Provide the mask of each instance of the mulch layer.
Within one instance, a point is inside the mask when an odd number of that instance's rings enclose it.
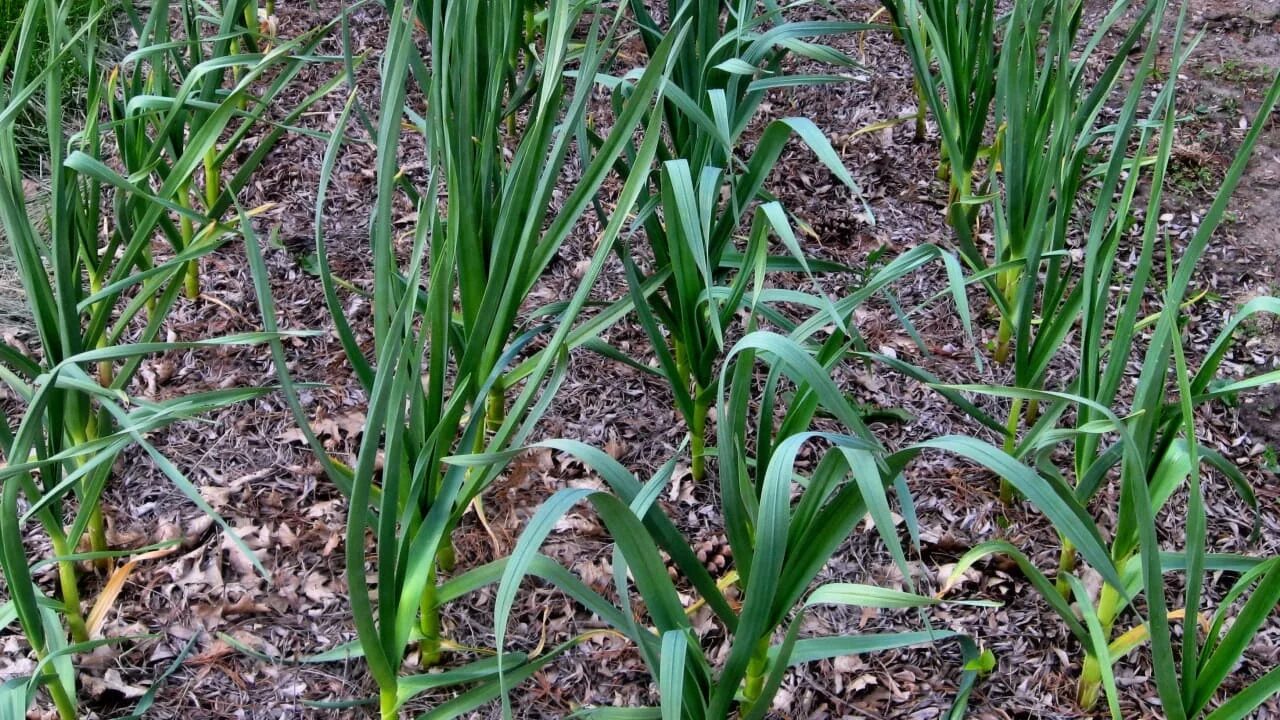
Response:
[[[312,663],[269,662],[236,646],[282,660],[317,654],[355,638],[344,595],[343,544],[346,504],[309,453],[282,398],[270,395],[154,434],[152,441],[189,476],[269,570],[267,579],[139,452],[123,457],[106,502],[113,545],[130,548],[181,537],[177,551],[139,567],[107,619],[106,634],[156,637],[96,651],[81,661],[87,717],[121,717],[176,658],[183,659],[163,682],[148,717],[198,719],[370,717],[370,708],[316,707],[376,693],[360,661]],[[803,113],[823,128],[860,186],[874,216],[797,142],[790,147],[772,176],[772,189],[813,232],[808,251],[870,273],[882,259],[925,243],[949,246],[935,137],[915,143],[911,121],[865,133],[865,127],[915,113],[909,62],[892,34],[872,32],[834,41],[865,66],[848,84],[776,92],[762,108],[762,120]],[[290,134],[277,146],[240,200],[248,207],[271,206],[255,223],[265,245],[281,328],[322,332],[288,341],[289,368],[297,380],[314,383],[301,398],[316,430],[340,459],[353,453],[364,420],[365,398],[347,366],[309,261],[323,139]],[[1280,10],[1268,1],[1194,0],[1191,24],[1207,36],[1182,85],[1176,159],[1164,221],[1175,242],[1186,239],[1204,213],[1280,57]],[[999,600],[1000,608],[943,606],[928,613],[929,627],[967,632],[997,656],[999,670],[981,680],[970,702],[970,718],[1081,718],[1073,706],[1080,648],[1012,564],[993,559],[968,571],[951,596]],[[944,644],[815,663],[789,672],[774,707],[777,718],[938,718],[946,714],[961,673],[959,648]],[[1000,507],[993,478],[945,455],[926,455],[908,470],[924,542],[909,566],[918,591],[937,592],[965,549],[1000,536],[1021,547],[1045,570],[1057,565],[1057,534],[1030,506]],[[538,432],[599,446],[643,478],[679,451],[684,433],[669,391],[655,378],[583,351]],[[1273,121],[1195,284],[1207,293],[1191,310],[1191,353],[1203,352],[1231,310],[1252,297],[1280,292],[1280,130]],[[1263,555],[1280,553],[1280,490],[1272,473],[1280,446],[1280,392],[1263,390],[1201,416],[1202,441],[1231,457],[1254,483],[1262,513],[1261,538],[1249,540],[1251,514],[1221,476],[1205,476],[1211,550]],[[856,319],[870,347],[925,366],[945,381],[1008,383],[1006,369],[985,362],[979,371],[953,304],[930,300],[946,283],[940,268],[927,268],[893,288],[925,342],[923,348],[905,331],[887,302],[870,302]],[[603,635],[568,653],[512,694],[519,718],[559,718],[582,706],[654,704],[657,693],[639,654],[621,640]],[[489,531],[471,515],[456,536],[461,571],[507,554],[540,502],[562,487],[602,485],[582,464],[544,450],[524,457],[485,497]],[[358,286],[370,283],[367,229],[375,192],[373,142],[355,124],[337,165],[322,221],[333,271]],[[844,390],[869,407],[892,411],[871,426],[890,448],[946,433],[984,434],[971,421],[919,383],[880,369],[850,365],[836,375]],[[232,243],[204,261],[202,297],[179,304],[169,321],[168,337],[186,340],[261,328],[243,250]],[[159,399],[210,388],[274,384],[274,366],[263,346],[173,353],[147,361],[138,380],[138,394]],[[532,648],[599,626],[589,614],[552,588],[527,582],[508,633],[510,647]],[[663,505],[717,574],[733,564],[716,510],[714,484],[694,485],[682,463]],[[612,584],[611,544],[598,518],[581,508],[562,520],[543,550],[602,593]],[[905,589],[907,582],[873,533],[863,525],[819,577]],[[446,665],[477,656],[463,648],[493,648],[493,587],[446,608],[446,635],[461,649],[446,655]],[[386,17],[371,3],[350,14],[354,50],[369,57],[358,69],[358,100],[376,113]],[[806,620],[805,633],[893,631],[924,628],[917,612],[817,611]],[[531,297],[530,307],[570,295],[600,228],[583,223]],[[1262,321],[1247,328],[1223,371],[1244,376],[1280,365],[1280,326]],[[1126,717],[1161,717],[1148,657],[1140,649],[1116,669]],[[1265,627],[1230,682],[1237,688],[1280,663],[1280,621]],[[338,0],[278,7],[279,34],[293,37],[342,11]],[[280,116],[341,68],[319,64],[306,68],[279,103]],[[305,127],[331,132],[347,97],[338,90],[303,115]],[[18,637],[0,635],[0,681],[32,668]],[[608,332],[609,341],[644,361],[652,356],[642,329],[626,321]],[[724,636],[703,610],[694,617],[710,658],[725,650]],[[1175,498],[1161,518],[1165,540],[1181,543],[1183,498]],[[369,302],[345,294],[347,320],[368,340]],[[599,300],[627,292],[620,265],[612,264],[596,290]],[[980,344],[993,338],[997,323],[973,293]],[[421,139],[406,135],[403,164],[410,173],[422,165]],[[856,0],[838,3],[849,18],[868,19],[879,4]],[[852,275],[821,278],[824,291],[841,294],[860,280]],[[1095,508],[1104,527],[1115,496],[1104,493]],[[342,52],[337,36],[324,40],[315,54]],[[1228,578],[1210,578],[1208,593],[1219,597]],[[423,710],[450,695],[442,692],[414,704]],[[1274,700],[1257,717],[1280,717]],[[412,227],[407,205],[396,222]],[[807,288],[804,278],[774,280]],[[498,717],[496,706],[475,717]]]

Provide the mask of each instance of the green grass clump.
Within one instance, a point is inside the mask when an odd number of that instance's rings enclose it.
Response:
[[[49,61],[50,37],[48,26],[43,20],[34,23],[24,30],[21,21],[28,4],[44,10],[44,0],[0,0],[0,52],[16,54],[20,38],[25,38],[32,51],[29,57],[33,74],[42,73]],[[47,105],[46,90],[42,88],[32,95],[13,122],[14,138],[18,156],[29,173],[36,175],[45,173],[40,164]],[[84,116],[90,71],[83,59],[67,55],[60,61],[61,77],[59,95],[67,120],[75,124]],[[62,29],[68,34],[87,25],[96,5],[90,0],[75,0],[56,5]],[[92,23],[93,40],[110,42],[114,32],[110,20],[114,14],[110,3],[97,3],[99,21]],[[0,81],[11,84],[14,80],[12,72],[6,70],[0,77]],[[95,64],[99,56],[94,54]],[[105,49],[99,46],[98,53]]]

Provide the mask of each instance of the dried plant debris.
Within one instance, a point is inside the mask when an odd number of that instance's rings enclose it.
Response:
[[[321,663],[297,662],[354,641],[345,566],[348,501],[328,479],[282,394],[274,390],[149,432],[148,442],[186,473],[201,499],[225,519],[237,542],[170,482],[152,456],[134,446],[118,456],[103,502],[110,547],[137,549],[139,557],[100,619],[100,636],[146,638],[98,647],[77,658],[83,718],[123,717],[144,696],[152,700],[147,718],[369,718],[376,710],[350,701],[377,697],[377,684],[360,658]],[[995,654],[998,671],[983,676],[973,691],[968,718],[1089,718],[1076,705],[1079,647],[1015,562],[995,555],[952,575],[968,549],[1000,537],[1047,571],[1058,564],[1059,533],[1025,502],[1002,507],[995,475],[952,456],[927,452],[907,467],[920,546],[909,550],[905,575],[868,517],[821,569],[817,579],[997,601],[997,608],[949,605],[929,610],[930,628],[967,634]],[[891,33],[875,32],[834,38],[831,45],[860,64],[848,82],[771,91],[743,136],[745,158],[772,120],[802,114],[814,120],[859,188],[857,195],[800,143],[789,143],[770,176],[772,193],[796,216],[808,253],[850,269],[810,280],[799,273],[769,275],[766,287],[842,296],[900,253],[925,244],[951,246],[935,124],[916,142],[911,59]],[[282,350],[311,430],[332,459],[354,465],[367,423],[369,397],[351,367],[316,273],[312,222],[326,146],[352,90],[363,108],[379,108],[379,58],[387,50],[387,11],[370,3],[347,14],[351,54],[369,59],[355,67],[354,86],[319,97],[288,132],[272,147],[236,200],[254,216],[280,329],[320,331],[283,339]],[[1195,0],[1188,30],[1206,30],[1204,62],[1184,68],[1170,189],[1159,219],[1176,254],[1203,220],[1267,86],[1256,72],[1280,63],[1280,19],[1262,2]],[[684,445],[687,433],[670,384],[645,369],[659,366],[653,335],[631,317],[610,327],[603,339],[641,366],[625,365],[584,349],[573,351],[563,385],[530,440],[568,438],[592,445],[642,479],[656,474]],[[784,673],[768,715],[777,718],[945,718],[962,677],[960,650],[940,644],[808,662]],[[1185,337],[1189,364],[1198,367],[1228,316],[1254,297],[1277,294],[1279,287],[1280,128],[1270,119],[1225,220],[1196,275]],[[1199,444],[1226,457],[1255,488],[1260,534],[1252,539],[1253,510],[1219,471],[1202,477],[1209,550],[1269,557],[1280,552],[1280,394],[1261,388],[1196,413]],[[976,287],[969,290],[976,344],[952,303],[936,301],[949,282],[941,265],[927,265],[858,308],[856,320],[867,349],[926,369],[942,383],[1010,384],[1008,366],[974,363],[974,351],[998,340],[1000,318]],[[369,211],[378,198],[377,139],[362,123],[350,122],[333,166],[322,224],[328,263],[357,346],[372,357],[374,343]],[[518,456],[455,528],[456,576],[510,554],[542,503],[564,489],[608,489],[600,471],[570,453],[541,447]],[[614,633],[596,633],[512,689],[516,717],[564,717],[583,707],[655,705],[660,696],[641,651]],[[890,451],[956,432],[999,443],[997,434],[906,373],[849,366],[832,378]],[[159,337],[175,341],[261,330],[249,254],[234,241],[202,257],[200,296],[175,300]],[[209,352],[175,348],[144,360],[128,392],[153,403],[204,390],[278,386],[275,359],[266,345],[228,345]],[[683,460],[656,501],[690,543],[697,561],[718,579],[735,566],[712,464],[702,484]],[[507,649],[531,652],[603,626],[599,618],[552,584],[530,580],[514,596],[506,638]],[[540,550],[605,598],[616,600],[614,542],[599,515],[583,504],[556,520]],[[605,222],[586,214],[531,289],[524,312],[572,297],[597,250]],[[441,609],[447,666],[479,659],[496,641],[492,619],[499,601],[496,584]],[[896,632],[918,626],[915,611],[818,607],[805,616],[801,634]],[[1280,367],[1280,326],[1260,318],[1242,326],[1219,374],[1235,380]],[[1116,668],[1123,717],[1162,717],[1150,651],[1142,647]],[[36,344],[8,251],[0,253],[0,338],[15,348]],[[1280,622],[1271,617],[1228,681],[1233,691],[1280,663]],[[343,12],[339,2],[277,4],[274,31],[280,41],[300,36]],[[269,119],[277,120],[343,71],[340,63],[310,63],[281,90]],[[37,666],[14,627],[0,634],[0,682],[32,673]],[[731,639],[709,608],[689,614],[692,633],[717,663],[729,654]],[[585,314],[629,294],[625,266],[608,258]],[[1158,516],[1160,537],[1171,547],[1180,541],[1190,497],[1179,491]],[[426,137],[404,133],[397,169],[424,183]],[[406,202],[393,209],[398,254],[409,256],[417,210]],[[1089,506],[1108,534],[1116,528],[1117,491],[1108,487]],[[450,689],[420,694],[401,711],[413,716],[456,696]],[[878,18],[879,3],[857,0],[837,5],[851,20]],[[1212,610],[1232,586],[1225,573],[1204,583],[1205,605]],[[605,129],[616,109],[600,90],[586,112]],[[1053,359],[1047,377],[1067,378],[1080,359],[1074,349]],[[99,597],[112,575],[85,566],[86,597]],[[311,50],[316,55],[341,56],[342,34],[334,30]],[[1116,282],[1133,275],[1137,254],[1130,247],[1117,256]],[[428,663],[411,649],[403,673],[428,672]],[[618,62],[641,61],[645,50],[632,38]],[[798,471],[811,472],[820,458],[814,450],[796,460]],[[992,243],[989,217],[978,218],[978,243]],[[900,513],[892,530],[905,545],[913,540]],[[261,125],[243,140],[249,150],[269,131]],[[622,183],[610,178],[600,194],[616,199]],[[35,580],[52,589],[57,573],[48,567]],[[32,717],[56,717],[42,696]],[[910,333],[898,319],[902,308],[914,310]],[[469,716],[501,717],[493,702]],[[1254,716],[1280,717],[1274,699]],[[990,413],[1003,407],[991,398],[973,398]],[[715,437],[720,420],[711,410],[706,437]],[[1159,297],[1150,297],[1142,315],[1159,311]],[[677,583],[681,599],[691,605],[696,594]],[[5,410],[19,402],[4,390]]]

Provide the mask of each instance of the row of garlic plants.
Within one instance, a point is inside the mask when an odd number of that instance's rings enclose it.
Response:
[[[206,513],[195,486],[146,437],[165,425],[268,392],[262,387],[194,394],[159,403],[128,395],[140,361],[161,352],[238,343],[266,343],[299,428],[348,502],[346,577],[357,639],[331,656],[361,656],[377,686],[380,717],[396,718],[423,692],[459,688],[424,717],[458,717],[498,698],[512,715],[510,690],[592,635],[587,632],[533,657],[503,647],[519,584],[530,575],[557,586],[639,649],[658,687],[661,706],[625,715],[673,718],[765,717],[789,667],[825,658],[925,643],[958,643],[965,659],[950,716],[960,718],[990,657],[973,638],[929,627],[923,611],[944,596],[814,580],[866,517],[906,577],[919,535],[907,468],[923,452],[947,452],[1001,477],[1005,502],[1021,496],[1059,530],[1062,562],[1050,576],[1008,542],[990,538],[961,558],[956,574],[996,552],[1013,558],[1083,648],[1080,703],[1121,713],[1114,666],[1139,645],[1151,645],[1160,699],[1169,717],[1245,717],[1280,687],[1275,671],[1222,699],[1220,688],[1280,598],[1280,560],[1210,554],[1205,535],[1202,468],[1216,468],[1253,500],[1240,470],[1196,440],[1196,408],[1276,379],[1216,380],[1236,327],[1251,314],[1280,310],[1280,302],[1262,298],[1241,309],[1195,369],[1183,348],[1190,285],[1280,89],[1273,85],[1213,207],[1187,245],[1172,253],[1156,219],[1177,126],[1174,82],[1197,40],[1184,38],[1185,8],[1121,0],[1088,32],[1078,0],[1020,0],[1001,13],[990,0],[889,2],[892,24],[789,20],[791,7],[738,0],[643,3],[397,0],[387,4],[388,44],[380,59],[380,108],[360,107],[354,70],[364,57],[320,58],[312,50],[345,16],[290,41],[270,37],[253,2],[154,4],[144,18],[126,11],[138,47],[117,63],[101,61],[97,25],[114,9],[96,5],[84,27],[65,29],[69,3],[31,0],[0,55],[4,110],[0,112],[0,218],[19,264],[40,342],[36,354],[0,347],[0,378],[22,402],[22,415],[0,423],[5,627],[17,623],[39,663],[31,676],[4,685],[3,707],[24,710],[45,694],[64,720],[77,717],[75,656],[106,642],[100,624],[135,564],[114,561],[140,551],[107,547],[99,501],[121,451],[137,445]],[[794,137],[860,201],[856,183],[817,125],[803,116],[757,121],[762,102],[775,90],[847,81],[856,63],[827,39],[893,29],[903,41],[940,138],[956,254],[926,244],[906,251],[839,297],[776,288],[776,272],[802,279],[845,269],[807,254],[793,218],[769,189],[775,164]],[[712,483],[735,566],[715,577],[658,502],[681,456],[642,481],[601,451],[564,439],[538,443],[581,458],[609,488],[557,492],[528,524],[510,557],[460,572],[450,535],[533,437],[567,374],[572,351],[593,351],[665,380],[688,431],[687,457],[696,481]],[[260,244],[239,195],[275,143],[313,102],[344,89],[348,94],[321,165],[314,240],[320,280],[336,333],[370,407],[354,461],[334,459],[312,432],[287,364]],[[1013,385],[939,385],[925,369],[865,351],[857,330],[858,308],[929,263],[945,269],[945,295],[971,332],[967,289],[982,288],[1000,317],[991,359],[1012,366]],[[376,146],[376,199],[370,219],[372,348],[361,345],[343,310],[348,283],[329,270],[323,219],[336,165],[355,122],[365,122]],[[952,435],[889,451],[832,377],[836,367],[862,361],[925,381],[1003,441]],[[199,298],[199,258],[240,238],[263,316],[264,332],[185,343],[156,341],[179,297]],[[613,600],[600,595],[538,551],[561,514],[589,502],[615,539]],[[22,203],[24,166],[14,149],[14,121],[38,97],[47,104],[48,229]],[[804,615],[822,605],[921,609],[921,630],[800,638]],[[440,620],[444,605],[496,584],[495,654],[462,663]],[[600,220],[591,258],[572,296],[531,309],[534,287],[588,214]],[[266,113],[306,63],[332,61],[346,69],[276,120]],[[61,112],[68,60],[89,78],[84,126],[70,133]],[[1185,546],[1169,552],[1158,543],[1159,514],[1176,494],[1188,497]],[[653,356],[630,357],[601,338],[622,320],[644,329]],[[598,278],[616,258],[629,292],[611,305],[592,301]],[[721,658],[693,628],[692,612],[706,606],[729,651]],[[1067,385],[1048,385],[1049,364],[1074,344],[1083,358]],[[404,172],[406,132],[426,137],[421,182]],[[1208,609],[1205,575],[1226,570],[1239,580]],[[85,562],[109,575],[93,603],[79,594]],[[1140,258],[1129,287],[1111,283],[1121,251]],[[417,211],[411,236],[399,237],[395,206],[407,200]],[[619,47],[634,35],[644,52],[636,67],[619,66]],[[979,411],[975,394],[1008,402],[1006,422]],[[1138,18],[1105,55],[1101,43],[1127,13]],[[228,162],[253,130],[266,133],[246,159]],[[1134,393],[1120,392],[1131,362],[1143,367]],[[1166,592],[1166,572],[1184,573],[1181,598]],[[827,65],[825,73],[792,73],[793,59]],[[404,661],[413,650],[431,673],[407,674]],[[892,528],[895,506],[911,536],[905,546]],[[1085,590],[1086,566],[1103,578],[1100,591]],[[814,429],[819,413],[838,422],[838,433]],[[599,99],[607,99],[612,123],[596,125]],[[796,466],[806,445],[816,448],[817,465]],[[1161,83],[1154,72],[1163,51],[1173,60]],[[47,25],[49,43],[32,43],[35,23]],[[56,585],[38,580],[45,567],[58,567]],[[1118,508],[1098,510],[1113,484]],[[993,247],[982,247],[981,224],[992,226]]]

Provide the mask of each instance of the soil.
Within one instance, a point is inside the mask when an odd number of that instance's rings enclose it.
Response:
[[[1194,150],[1210,153],[1209,162],[1204,163],[1210,179],[1234,157],[1229,129],[1252,117],[1275,68],[1280,66],[1280,7],[1274,3],[1237,1],[1204,3],[1195,9],[1195,18],[1205,32],[1194,74],[1195,90],[1186,97],[1187,110],[1194,114]],[[1223,243],[1210,267],[1215,289],[1222,289],[1224,297],[1239,302],[1256,296],[1274,294],[1280,287],[1280,268],[1275,261],[1280,239],[1280,131],[1273,124],[1262,136],[1254,158],[1234,199],[1235,220],[1227,230],[1230,240]],[[1240,419],[1257,439],[1270,445],[1280,442],[1280,425],[1275,417],[1276,392],[1265,391],[1245,400]],[[1273,322],[1263,321],[1247,329],[1253,333],[1243,345],[1261,357],[1274,357],[1279,336]],[[1183,179],[1191,197],[1207,197],[1208,189],[1189,177]],[[1188,176],[1202,171],[1189,169]]]
[[[138,452],[122,458],[107,504],[113,544],[129,548],[180,536],[176,553],[140,564],[106,620],[106,634],[157,637],[100,649],[85,660],[82,675],[89,717],[121,717],[156,682],[150,717],[195,719],[371,718],[372,709],[347,702],[376,695],[360,661],[297,663],[355,639],[346,605],[342,558],[346,505],[304,446],[282,397],[270,395],[194,422],[177,424],[151,438],[255,552],[270,576],[261,578],[225,536]],[[856,83],[777,93],[763,110],[767,117],[806,114],[826,132],[860,186],[875,218],[796,143],[772,177],[779,197],[813,230],[812,252],[862,269],[881,247],[891,256],[925,242],[948,246],[936,141],[914,142],[911,122],[863,133],[869,125],[915,112],[909,63],[891,34],[871,33],[835,41],[867,67]],[[290,369],[297,380],[318,383],[302,397],[313,424],[339,459],[353,452],[364,417],[364,396],[346,366],[318,281],[307,269],[323,140],[293,134],[277,147],[241,200],[246,207],[272,206],[256,223],[265,245],[281,328],[324,331],[289,341]],[[1176,168],[1168,211],[1192,228],[1210,202],[1280,61],[1280,3],[1260,0],[1192,0],[1189,27],[1206,35],[1182,82]],[[955,593],[1003,601],[999,609],[944,607],[930,614],[931,627],[966,632],[995,653],[1000,669],[980,681],[970,703],[969,718],[1073,718],[1079,647],[1014,567],[994,561],[969,572]],[[777,718],[935,718],[945,716],[961,674],[958,648],[943,644],[812,664],[788,673],[774,710]],[[542,436],[574,438],[604,449],[643,478],[677,452],[684,433],[667,388],[649,376],[584,351],[574,356],[569,382],[542,424]],[[908,483],[915,494],[925,547],[911,567],[921,592],[936,591],[956,560],[968,547],[1002,534],[1047,569],[1056,563],[1056,534],[1026,506],[1001,511],[992,479],[939,455],[912,466]],[[1229,313],[1253,297],[1280,293],[1280,124],[1271,119],[1197,281],[1203,291],[1193,335],[1207,345]],[[1206,479],[1215,552],[1280,553],[1280,492],[1272,470],[1280,460],[1280,391],[1262,389],[1203,419],[1208,440],[1231,457],[1255,484],[1263,518],[1261,538],[1251,543],[1247,510],[1220,477]],[[581,706],[653,704],[657,693],[637,652],[607,636],[573,650],[513,693],[519,718],[563,717]],[[504,556],[539,503],[561,487],[598,483],[581,464],[547,450],[524,461],[485,498],[489,531],[471,515],[457,535],[460,570]],[[340,158],[323,219],[331,265],[356,285],[367,283],[366,224],[374,193],[372,147],[353,141]],[[260,322],[242,249],[232,244],[204,261],[202,298],[180,304],[170,321],[170,336],[183,339],[255,330]],[[951,432],[978,433],[971,422],[921,385],[895,374],[849,371],[838,378],[861,403],[904,413],[873,428],[892,446]],[[869,308],[861,329],[869,344],[922,363],[945,380],[975,382],[971,347],[951,306],[934,302],[912,318],[930,353],[927,358],[886,306]],[[234,385],[273,385],[275,372],[265,347],[234,347],[161,356],[143,366],[140,392],[156,398]],[[526,582],[510,627],[510,646],[532,647],[594,627],[592,616],[554,590]],[[611,545],[597,518],[586,512],[571,515],[543,549],[600,591],[611,583]],[[665,507],[718,571],[732,562],[713,510],[713,488],[694,486],[682,464]],[[857,533],[819,578],[902,587],[904,579],[872,533]],[[492,588],[446,609],[446,635],[463,647],[493,647]],[[1280,322],[1248,322],[1227,367],[1247,374],[1280,367]],[[383,11],[369,4],[352,15],[353,41],[373,55],[358,71],[360,101],[376,109]],[[1161,717],[1148,660],[1139,651],[1118,669],[1126,717]],[[568,243],[535,294],[536,305],[564,296],[592,248],[593,228],[585,228]],[[815,613],[806,631],[920,629],[915,613]],[[1240,682],[1280,665],[1280,623],[1270,624],[1236,672]],[[342,2],[279,5],[280,35],[289,37],[336,13]],[[915,307],[943,286],[940,272],[927,271],[895,288],[904,307]],[[345,99],[339,91],[304,116],[307,127],[331,131]],[[0,635],[0,681],[27,668],[18,638]],[[611,343],[647,358],[642,330],[625,322],[609,332]],[[281,108],[301,99],[336,70],[317,66],[304,72]],[[626,292],[620,267],[612,266],[597,292],[604,299]],[[851,0],[838,6],[850,18],[867,19],[879,6],[867,0]],[[357,296],[347,296],[347,319],[358,331],[370,310]],[[982,381],[1005,382],[1001,368],[986,364]],[[996,324],[983,316],[978,343],[991,340]],[[1177,511],[1167,514],[1165,534],[1178,537]],[[447,665],[475,656],[463,650],[446,655]],[[1274,699],[1257,717],[1280,717]],[[422,710],[449,695],[421,697]],[[836,292],[856,280],[826,280]],[[340,51],[333,37],[316,54]],[[422,157],[410,140],[404,157]],[[475,717],[498,717],[496,706]]]

